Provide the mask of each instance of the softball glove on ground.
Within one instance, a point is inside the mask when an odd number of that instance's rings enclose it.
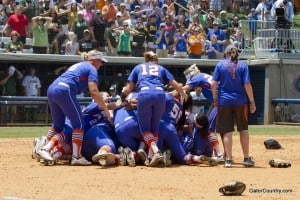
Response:
[[[286,168],[291,167],[291,163],[284,160],[278,159],[273,159],[269,161],[269,165],[272,167],[281,168]]]
[[[226,196],[239,196],[245,191],[246,187],[247,186],[243,183],[239,181],[234,181],[229,183],[228,183],[219,188],[219,192]]]
[[[269,140],[265,140],[264,143],[266,149],[280,149],[282,148],[278,141],[274,139],[267,139]]]

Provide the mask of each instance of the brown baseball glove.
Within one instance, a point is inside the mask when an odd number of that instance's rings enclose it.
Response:
[[[245,191],[246,187],[247,186],[243,183],[239,181],[232,181],[234,182],[227,183],[221,187],[219,188],[219,192],[226,196],[239,196]]]

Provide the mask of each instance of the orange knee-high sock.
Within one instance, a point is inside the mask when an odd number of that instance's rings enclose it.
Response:
[[[48,151],[49,151],[54,147],[60,143],[60,144],[64,142],[65,138],[64,134],[62,133],[56,133],[50,140],[43,148],[44,149]]]
[[[54,136],[58,133],[55,129],[51,128],[50,128],[47,133],[46,138],[47,136],[47,141],[48,141]]]
[[[61,144],[58,144],[55,149],[53,154],[52,155],[53,159],[56,159],[54,160],[60,159],[63,155],[68,154],[72,153],[71,152],[71,148],[70,145],[69,145],[65,143]]]
[[[82,142],[84,134],[84,131],[80,129],[74,129],[72,135],[72,156],[76,158],[82,157],[81,156],[81,152]]]
[[[221,155],[221,152],[219,146],[218,138],[216,134],[217,133],[212,132],[210,134],[209,132],[208,138],[210,145],[212,148],[215,155],[217,156]]]
[[[154,152],[152,153],[156,153],[158,152],[158,148],[156,143],[157,139],[151,132],[147,131],[148,132],[144,132],[143,135],[144,140],[147,145],[149,150],[151,149]]]

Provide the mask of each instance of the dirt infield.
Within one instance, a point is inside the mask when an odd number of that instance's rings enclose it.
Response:
[[[150,168],[142,166],[138,166],[133,168],[125,166],[119,167],[103,168],[97,165],[82,167],[65,165],[49,166],[43,166],[31,158],[32,139],[0,139],[0,199],[22,199],[48,200],[107,199],[165,199],[169,200],[186,199],[237,199],[237,197],[227,197],[223,196],[218,192],[218,188],[224,184],[233,180],[238,180],[246,183],[247,187],[241,199],[300,199],[300,144],[300,136],[279,136],[273,137],[281,143],[284,149],[278,150],[266,150],[262,142],[270,136],[251,136],[251,153],[256,163],[256,167],[252,168],[245,168],[241,166],[242,157],[241,148],[239,142],[239,137],[234,136],[233,153],[235,163],[232,169],[225,168],[221,165],[215,167],[197,166],[182,166],[174,165],[170,168]],[[269,167],[268,161],[273,158],[285,159],[292,162],[292,167],[283,169]]]

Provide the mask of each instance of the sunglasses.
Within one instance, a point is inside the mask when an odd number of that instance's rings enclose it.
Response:
[[[128,25],[123,25],[123,27],[128,27]]]
[[[141,24],[143,22],[138,22],[136,23]]]

